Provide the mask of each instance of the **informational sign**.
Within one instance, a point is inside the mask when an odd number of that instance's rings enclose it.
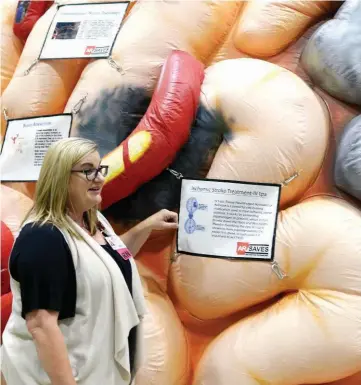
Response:
[[[14,182],[21,182],[37,181],[45,154],[52,143],[64,138],[69,137],[72,120],[72,114],[63,114],[61,115],[56,115],[39,117],[9,120],[8,122],[0,157],[1,177],[1,181]]]
[[[46,36],[45,41],[40,54],[39,59],[57,59],[80,58],[106,58],[110,56],[115,40],[129,5],[129,0],[124,2],[110,3],[78,4],[64,5],[60,5],[57,11]]]
[[[181,185],[181,196],[179,218],[179,225],[177,237],[177,252],[201,256],[247,260],[273,261],[274,255],[274,250],[281,186],[277,184],[245,183],[206,179],[204,180],[183,178]]]

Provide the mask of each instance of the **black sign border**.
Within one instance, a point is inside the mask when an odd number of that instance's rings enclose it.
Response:
[[[275,217],[275,223],[273,236],[272,241],[272,253],[271,258],[258,258],[240,257],[236,257],[216,255],[203,254],[199,253],[187,252],[179,250],[178,246],[179,240],[179,228],[178,226],[176,237],[176,253],[179,254],[191,255],[199,257],[212,258],[228,260],[237,261],[250,261],[273,262],[275,257],[275,248],[277,229],[279,208],[280,204],[281,190],[282,184],[270,183],[250,182],[220,179],[188,178],[185,177],[181,179],[180,192],[180,203],[182,199],[182,188],[184,180],[199,181],[222,182],[227,183],[231,183],[240,185],[252,185],[267,186],[278,187],[278,194],[277,209]]]
[[[105,57],[105,55],[101,56],[89,56],[71,57],[67,57],[51,58],[41,57],[42,53],[52,25],[59,9],[60,8],[66,6],[82,6],[97,5],[116,4],[127,3],[127,6],[125,12],[126,13],[128,9],[131,2],[130,0],[126,1],[108,2],[100,3],[102,2],[92,3],[83,3],[65,4],[61,4],[57,6],[57,10],[50,24],[43,43],[39,54],[37,59],[40,61],[45,60],[50,60],[48,61],[57,60],[62,60],[85,59],[89,60],[94,59],[94,60],[99,59],[106,59],[111,57],[115,42],[122,27],[124,22],[125,15],[123,19],[119,26],[118,30],[113,40],[111,48],[109,52]]]
[[[70,116],[70,125],[68,135],[69,138],[70,136],[73,120],[73,114],[71,113],[63,113],[61,114],[44,115],[38,116],[19,118],[8,119],[7,121],[6,130],[4,135],[4,139],[1,146],[0,155],[1,156],[8,132],[8,127],[10,123],[10,122],[14,121],[27,120],[32,120],[40,118],[45,118],[63,116]],[[28,183],[37,182],[37,180],[3,180],[0,176],[1,182],[10,183]]]

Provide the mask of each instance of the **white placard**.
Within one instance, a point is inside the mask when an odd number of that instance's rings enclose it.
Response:
[[[119,30],[127,9],[129,5],[129,1],[114,3],[63,5],[59,6],[45,39],[39,59],[97,58],[105,58],[110,56],[114,42]]]
[[[274,247],[281,186],[276,184],[266,184],[244,183],[214,180],[207,179],[203,180],[183,178],[181,186],[181,197],[179,217],[179,225],[177,237],[177,252],[182,253],[209,257],[273,261]]]
[[[1,181],[37,181],[38,179],[42,163],[46,152],[52,143],[64,138],[69,137],[72,120],[72,114],[64,114],[49,116],[9,120],[0,157]]]

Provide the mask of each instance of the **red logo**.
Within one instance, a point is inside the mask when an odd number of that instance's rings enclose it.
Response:
[[[249,246],[249,242],[237,242],[237,251],[236,249],[237,255],[244,255],[247,251]]]
[[[96,47],[97,46],[87,46],[85,50],[85,53],[83,54],[88,55],[92,54]]]
[[[86,46],[84,54],[87,55],[104,55],[108,54],[111,47],[109,46],[100,46],[102,47],[94,46]]]

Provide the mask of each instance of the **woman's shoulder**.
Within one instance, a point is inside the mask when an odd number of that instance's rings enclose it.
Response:
[[[29,222],[23,226],[18,236],[15,241],[10,258],[10,264],[21,261],[27,264],[31,262],[44,263],[49,260],[49,254],[53,255],[52,256],[51,260],[53,264],[56,258],[60,260],[64,258],[65,255],[71,255],[63,234],[53,223],[45,223]]]
[[[55,282],[58,276],[62,276],[66,275],[72,261],[72,256],[62,233],[57,226],[50,222],[41,223],[28,221],[22,228],[16,240],[10,256],[10,272],[13,278],[24,285],[35,280],[42,282]]]
[[[57,226],[50,222],[39,222],[31,221],[27,223],[22,227],[21,232],[27,233],[31,232],[32,233],[61,233]]]
[[[57,226],[50,222],[38,223],[40,222],[28,222],[22,227],[16,240],[17,243],[24,240],[28,240],[33,242],[42,241],[42,242],[51,240],[54,241],[59,240],[57,241],[62,241],[64,237],[62,233]]]

